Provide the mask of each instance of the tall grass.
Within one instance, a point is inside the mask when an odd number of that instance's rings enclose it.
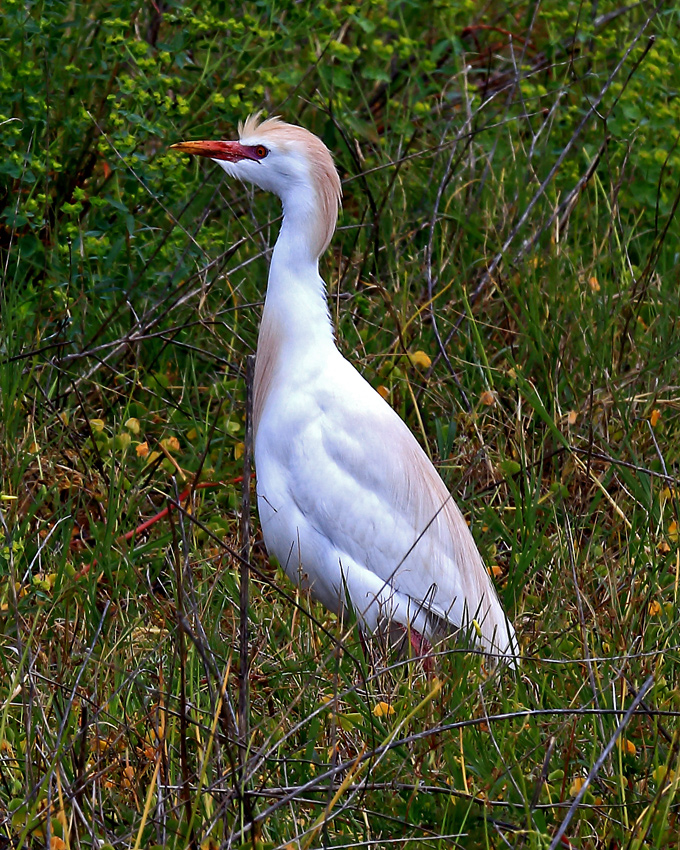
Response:
[[[471,3],[240,4],[5,2],[0,43],[0,199],[0,665],[0,819],[3,842],[14,847],[501,847],[662,848],[678,846],[678,583],[678,221],[678,10],[670,4]],[[488,670],[480,656],[458,645],[443,647],[431,677],[417,661],[395,658],[376,642],[364,648],[352,622],[340,622],[293,587],[267,558],[257,528],[243,540],[246,357],[254,351],[267,262],[281,214],[275,201],[228,181],[209,163],[188,163],[168,147],[185,138],[233,137],[237,121],[258,107],[306,125],[334,150],[345,190],[341,226],[322,264],[341,349],[390,400],[428,450],[464,509],[520,636],[524,657],[519,674]],[[247,651],[243,653],[243,562],[250,570]]]

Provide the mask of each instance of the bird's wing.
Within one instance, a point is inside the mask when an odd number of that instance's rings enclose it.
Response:
[[[480,623],[486,645],[508,646],[509,626],[465,520],[429,459],[403,421],[346,360],[341,359],[305,388],[277,395],[276,453],[279,465],[285,467],[286,494],[306,521],[339,552],[362,565],[403,594],[427,605],[432,611],[458,626],[474,618]]]

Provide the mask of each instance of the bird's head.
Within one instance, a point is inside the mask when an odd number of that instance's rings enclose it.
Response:
[[[171,146],[176,150],[213,159],[230,175],[278,195],[283,203],[284,215],[310,235],[314,249],[320,254],[327,247],[335,228],[341,196],[341,183],[329,150],[319,138],[302,127],[286,123],[275,116],[260,122],[259,113],[249,117],[239,125],[239,141],[195,141],[181,142]]]

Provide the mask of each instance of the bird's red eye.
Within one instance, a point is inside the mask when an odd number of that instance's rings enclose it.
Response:
[[[269,151],[265,146],[261,145],[257,145],[255,148],[255,154],[260,160],[266,157]]]

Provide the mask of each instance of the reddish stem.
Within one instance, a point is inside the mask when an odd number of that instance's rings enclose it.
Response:
[[[118,537],[116,543],[127,542],[133,539],[137,534],[141,534],[151,527],[157,522],[169,514],[174,505],[170,504],[155,515],[130,531]],[[189,486],[181,493],[177,500],[178,505],[184,502],[191,494],[197,490],[224,486],[225,482],[201,482]],[[92,567],[96,566],[97,562],[95,558],[91,563],[82,568],[74,577],[77,580],[87,575]],[[238,476],[231,480],[229,484],[237,484],[243,482],[243,476]]]

